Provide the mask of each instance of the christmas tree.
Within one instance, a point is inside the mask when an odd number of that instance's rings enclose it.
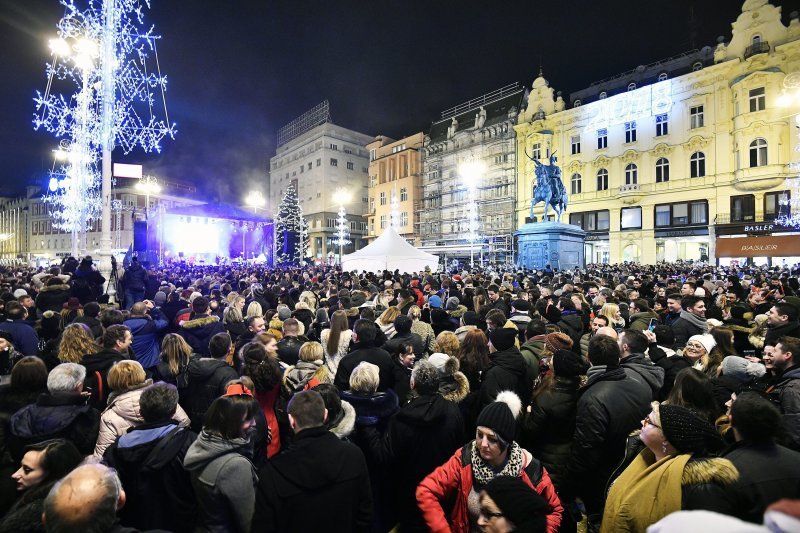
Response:
[[[307,220],[303,216],[302,208],[299,204],[297,192],[293,182],[287,190],[281,202],[275,221],[276,243],[276,259],[278,264],[289,264],[298,265],[304,262],[309,245]]]

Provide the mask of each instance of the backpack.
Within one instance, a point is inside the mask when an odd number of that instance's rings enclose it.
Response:
[[[109,390],[100,371],[95,371],[92,373],[87,375],[84,382],[84,389],[88,388],[91,389],[91,395],[89,405],[96,408],[101,411],[105,408],[109,394]]]

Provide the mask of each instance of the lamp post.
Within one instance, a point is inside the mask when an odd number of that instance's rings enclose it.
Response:
[[[470,242],[470,267],[474,269],[474,246],[475,242],[478,237],[477,233],[479,228],[479,217],[477,200],[477,196],[479,182],[482,178],[485,171],[485,166],[481,161],[474,160],[462,163],[459,167],[459,173],[468,191],[468,211],[467,215],[468,225],[468,238]]]
[[[351,200],[351,194],[344,189],[339,189],[334,193],[333,198],[335,203],[339,204],[338,215],[337,242],[339,249],[339,264],[342,265],[343,249],[344,245],[350,242],[347,238],[347,230],[346,226],[347,222],[345,204]]]

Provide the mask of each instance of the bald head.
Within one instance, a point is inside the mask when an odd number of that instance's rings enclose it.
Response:
[[[604,335],[612,338],[616,340],[618,339],[618,333],[611,327],[609,326],[599,327],[595,334],[596,335]]]
[[[133,316],[142,316],[146,315],[147,311],[147,305],[143,302],[137,302],[133,304],[130,310],[130,314]]]
[[[45,501],[43,517],[47,533],[57,533],[75,531],[109,531],[116,520],[116,511],[125,504],[125,494],[115,471],[101,464],[88,464],[78,467],[53,486]]]

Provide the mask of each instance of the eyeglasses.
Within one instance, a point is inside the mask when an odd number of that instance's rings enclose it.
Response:
[[[696,343],[689,343],[685,346],[688,348],[700,349],[704,349],[704,347],[702,344]]]
[[[493,512],[490,511],[484,507],[480,507],[479,511],[480,515],[481,515],[491,520],[491,519],[503,517],[504,515],[503,513]]]
[[[644,424],[642,425],[650,425],[659,429],[663,429],[658,425],[653,422],[648,415],[644,420]]]

